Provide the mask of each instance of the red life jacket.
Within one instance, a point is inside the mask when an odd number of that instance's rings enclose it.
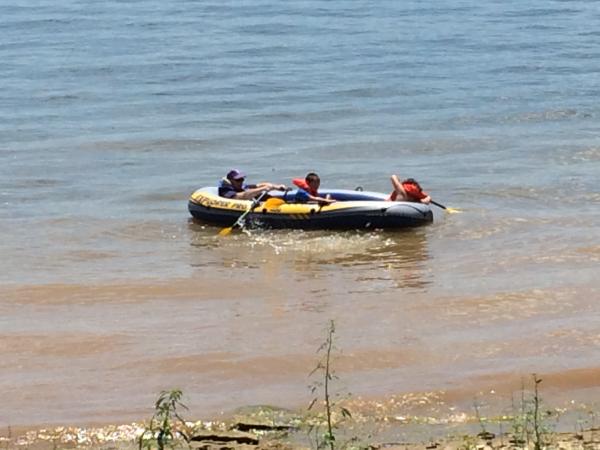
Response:
[[[402,182],[402,186],[406,193],[409,198],[415,201],[419,201],[429,195],[423,191],[416,185],[412,183],[406,182]],[[390,195],[388,199],[390,201],[396,201],[399,193],[394,190]]]
[[[305,180],[301,178],[297,178],[292,180],[293,184],[302,189],[306,191],[311,195],[315,197],[319,196],[318,191],[317,191],[311,188]]]

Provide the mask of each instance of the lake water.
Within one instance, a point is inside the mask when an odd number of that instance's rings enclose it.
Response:
[[[589,402],[600,394],[600,262],[600,41],[598,4],[587,1],[316,1],[112,1],[42,0],[10,2],[0,14],[0,341],[0,426],[127,421],[147,417],[159,390],[182,387],[193,417],[206,417],[244,405],[302,406],[311,399],[306,387],[328,320],[335,320],[339,350],[338,374],[353,394],[374,399],[425,391],[454,392],[454,402],[468,406],[479,392],[517,388],[533,371],[543,375],[548,403]],[[218,228],[190,222],[186,199],[195,188],[214,184],[233,166],[247,172],[249,180],[287,183],[313,169],[321,175],[323,187],[390,191],[390,174],[417,178],[436,201],[465,211],[451,216],[436,208],[433,225],[404,232],[341,232],[258,231],[217,238]]]

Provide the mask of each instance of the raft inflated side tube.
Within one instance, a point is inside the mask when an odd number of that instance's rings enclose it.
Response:
[[[322,195],[330,194],[338,202],[323,206],[313,203],[266,202],[256,207],[246,218],[247,225],[270,228],[313,229],[394,229],[421,226],[432,222],[433,216],[430,206],[419,203],[407,202],[393,202],[385,201],[386,194],[367,192],[360,192],[348,190],[322,190]],[[251,206],[252,201],[223,198],[218,196],[217,188],[208,187],[197,190],[189,197],[188,208],[191,214],[196,220],[217,225],[231,225]],[[273,198],[294,198],[294,191],[279,196],[274,192]]]

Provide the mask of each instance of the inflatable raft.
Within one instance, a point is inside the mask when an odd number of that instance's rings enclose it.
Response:
[[[420,226],[432,222],[433,215],[429,205],[411,202],[394,202],[386,201],[387,195],[374,192],[343,190],[323,190],[318,191],[320,196],[330,195],[338,202],[323,206],[312,203],[292,203],[296,191],[282,192],[270,191],[270,197],[283,199],[285,203],[269,201],[260,203],[246,216],[245,223],[250,227],[305,229],[333,229],[338,230],[361,229],[394,229]],[[214,187],[206,187],[197,190],[189,197],[188,208],[192,216],[199,221],[224,226],[230,226],[254,204],[251,200],[230,199],[218,196],[218,189]]]

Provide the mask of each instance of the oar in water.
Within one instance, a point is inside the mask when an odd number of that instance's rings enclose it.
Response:
[[[253,200],[250,206],[236,221],[231,227],[224,228],[219,232],[219,236],[226,236],[230,234],[234,228],[238,227],[241,229],[244,225],[244,221],[245,217],[257,207],[260,201],[267,193],[266,191],[260,195]]]
[[[449,207],[447,207],[439,203],[432,200],[429,202],[445,210],[446,212],[451,213],[462,213],[462,211],[461,210]]]

